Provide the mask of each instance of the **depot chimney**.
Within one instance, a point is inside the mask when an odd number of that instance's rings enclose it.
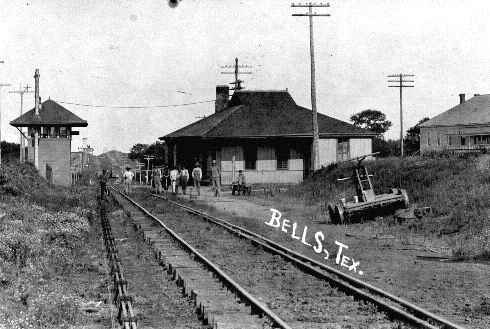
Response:
[[[221,111],[225,109],[227,105],[229,97],[229,86],[225,85],[220,85],[216,86],[216,94],[215,107],[215,111],[216,113]]]
[[[459,94],[460,102],[460,104],[463,104],[465,101],[465,95],[466,94],[463,93]]]
[[[35,90],[34,94],[35,100],[35,114],[38,115],[39,115],[40,102],[39,93],[39,79],[40,75],[39,73],[39,69],[37,69],[36,68],[34,77],[35,81]]]

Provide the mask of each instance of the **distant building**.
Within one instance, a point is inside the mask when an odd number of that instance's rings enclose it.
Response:
[[[459,151],[470,150],[482,148],[490,149],[490,95],[477,95],[466,101],[465,94],[460,94],[460,104],[436,116],[420,125],[420,150],[422,154],[434,151],[441,151],[448,150]]]
[[[71,143],[72,135],[77,135],[78,131],[73,130],[74,127],[87,127],[87,122],[83,120],[59,104],[49,99],[41,103],[39,95],[39,73],[36,69],[35,80],[35,107],[9,123],[15,127],[28,127],[28,132],[27,161],[33,163],[39,171],[40,175],[46,178],[50,183],[67,186],[72,183],[71,166]]]
[[[174,132],[159,138],[167,143],[169,152],[168,160],[170,165],[184,164],[191,169],[198,160],[203,168],[203,173],[209,177],[212,160],[217,160],[222,172],[222,184],[230,184],[238,174],[238,170],[244,170],[248,183],[299,183],[309,173],[311,160],[312,130],[312,114],[311,110],[298,106],[287,91],[236,91],[228,102],[229,87],[217,85],[216,94],[215,113]],[[319,113],[318,120],[320,138],[319,143],[320,164],[325,166],[334,162],[347,159],[372,152],[372,139],[375,133]]]

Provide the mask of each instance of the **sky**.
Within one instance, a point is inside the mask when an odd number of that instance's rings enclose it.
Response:
[[[220,74],[222,65],[232,65],[236,56],[242,64],[250,65],[253,74],[241,76],[247,89],[288,89],[297,104],[311,108],[308,18],[292,17],[291,13],[303,13],[305,9],[291,8],[289,0],[182,0],[176,8],[170,8],[165,0],[0,0],[0,62],[0,83],[11,83],[13,87],[4,87],[1,92],[1,136],[4,141],[19,142],[18,131],[8,123],[20,114],[20,96],[7,92],[25,84],[34,85],[33,73],[37,67],[40,71],[40,94],[43,99],[92,105],[125,106],[149,106],[191,103],[215,99],[215,85],[230,83],[234,76]],[[355,113],[368,109],[376,109],[385,113],[393,125],[386,137],[397,138],[400,132],[398,88],[388,88],[387,75],[397,73],[415,74],[415,87],[404,89],[404,131],[424,117],[432,117],[459,103],[458,93],[466,93],[468,99],[474,94],[488,94],[490,79],[490,26],[488,1],[468,0],[344,0],[330,2],[330,7],[316,10],[332,16],[314,18],[317,98],[318,112],[346,121]],[[88,128],[80,128],[80,136],[74,136],[72,149],[76,151],[85,137],[97,154],[113,149],[127,152],[135,143],[152,143],[158,138],[214,112],[214,103],[207,103],[165,108],[121,109],[61,104],[88,122]],[[25,94],[24,111],[33,108],[34,94]]]

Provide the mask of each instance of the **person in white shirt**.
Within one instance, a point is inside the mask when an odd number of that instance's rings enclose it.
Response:
[[[131,193],[131,186],[134,175],[130,170],[131,169],[130,167],[126,167],[126,170],[123,175],[124,187],[125,193],[127,194]]]
[[[185,196],[186,193],[186,189],[189,178],[189,173],[185,166],[184,165],[181,167],[180,176],[180,184],[182,188],[182,191]]]
[[[198,196],[200,196],[200,184],[202,177],[202,170],[200,167],[200,165],[198,161],[195,165],[195,167],[192,171],[192,176],[193,180],[194,188],[197,192]]]
[[[175,194],[177,193],[177,180],[179,177],[179,172],[174,166],[173,168],[170,172],[170,178],[172,190],[172,193]]]

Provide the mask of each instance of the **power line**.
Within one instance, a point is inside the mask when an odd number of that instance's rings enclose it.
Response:
[[[87,104],[71,102],[63,101],[56,100],[56,102],[64,104],[79,106],[85,107],[102,108],[125,109],[134,109],[157,108],[163,108],[178,107],[199,104],[215,102],[215,100],[208,100],[177,104],[155,105],[149,105],[143,106],[145,105],[137,106],[126,106],[118,105],[114,106],[110,105],[101,105]]]
[[[321,14],[313,12],[313,8],[321,8],[330,7],[329,3],[325,4],[321,3],[310,3],[303,4],[299,3],[292,3],[290,7],[308,8],[308,12],[303,14],[292,14],[292,16],[305,16],[309,18],[310,51],[311,79],[311,94],[312,116],[313,143],[312,152],[312,169],[315,170],[320,169],[319,144],[319,132],[317,115],[316,102],[315,66],[314,48],[313,27],[313,17],[318,16],[330,16],[330,14]]]
[[[404,154],[403,143],[403,121],[402,92],[403,88],[407,88],[414,87],[414,80],[407,80],[408,77],[413,79],[414,75],[412,74],[406,74],[400,73],[386,76],[389,78],[396,78],[396,80],[388,79],[389,87],[399,88],[399,93],[400,115],[400,139],[401,157],[403,158]]]

